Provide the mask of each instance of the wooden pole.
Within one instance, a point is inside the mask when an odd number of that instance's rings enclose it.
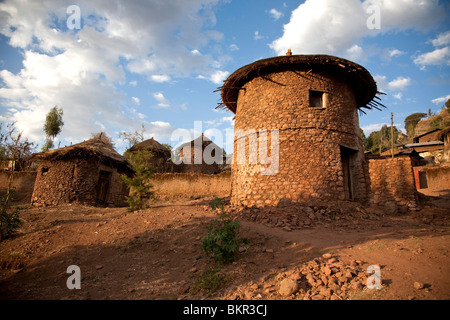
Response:
[[[392,147],[391,148],[391,153],[393,159],[394,157],[394,138],[393,121],[393,114],[391,111],[391,143]]]

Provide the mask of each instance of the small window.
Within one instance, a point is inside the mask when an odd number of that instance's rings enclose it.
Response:
[[[49,171],[49,168],[47,167],[42,167],[41,170],[41,174],[44,175]]]
[[[309,104],[310,108],[325,108],[325,93],[321,91],[316,91],[310,90],[309,93]]]

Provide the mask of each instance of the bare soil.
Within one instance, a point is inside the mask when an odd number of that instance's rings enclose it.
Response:
[[[250,240],[248,247],[242,247],[234,263],[220,267],[201,249],[201,239],[207,234],[210,223],[217,218],[217,211],[208,209],[211,199],[188,200],[175,202],[157,202],[149,209],[131,213],[124,208],[104,208],[80,206],[70,206],[51,208],[37,208],[22,204],[20,216],[24,224],[15,236],[0,243],[0,299],[22,300],[39,299],[68,299],[72,300],[129,299],[167,300],[178,299],[238,299],[253,300],[304,299],[313,298],[311,291],[307,294],[308,287],[288,296],[279,294],[282,279],[295,278],[301,285],[304,280],[301,273],[302,268],[328,252],[344,266],[358,265],[363,274],[369,265],[378,265],[381,269],[382,289],[370,289],[362,282],[362,286],[345,285],[330,296],[315,295],[322,298],[357,299],[430,300],[450,298],[449,253],[450,247],[449,200],[445,198],[423,198],[418,212],[388,215],[384,212],[367,208],[364,214],[351,214],[344,217],[318,219],[300,228],[289,219],[302,211],[295,207],[278,208],[272,211],[273,219],[257,219],[253,211],[240,212],[225,208],[240,219],[240,235]],[[222,287],[215,291],[193,290],[205,271],[214,268],[223,276]],[[81,271],[81,289],[68,290],[66,283],[69,276],[66,269],[71,265],[78,265]],[[284,220],[283,212],[289,213]]]

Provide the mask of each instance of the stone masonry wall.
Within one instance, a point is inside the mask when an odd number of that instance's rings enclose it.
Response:
[[[414,179],[412,159],[408,156],[398,156],[393,159],[389,157],[372,159],[368,159],[368,163],[370,196],[370,204],[375,205],[389,207],[396,207],[413,210],[417,209],[417,193]]]
[[[343,169],[341,161],[340,145],[355,151],[352,157],[352,175],[354,199],[363,201],[367,194],[364,171],[364,158],[355,98],[352,90],[343,80],[322,72],[294,71],[276,72],[263,77],[258,77],[245,84],[239,94],[235,125],[234,157],[232,167],[232,205],[259,206],[276,205],[280,199],[285,198],[297,201],[336,199],[345,200]],[[239,137],[239,130],[250,133],[252,129],[258,132],[262,129],[279,129],[279,171],[273,175],[261,175],[261,168],[271,166],[259,164],[249,164],[248,151],[257,146],[249,142],[249,136]],[[317,109],[309,107],[309,90],[319,90],[326,93],[326,107]],[[235,163],[238,159],[238,145],[245,137],[245,164]],[[268,132],[268,151],[272,141]]]
[[[95,161],[77,160],[72,160],[50,161],[43,161],[38,168],[36,178],[35,185],[31,201],[32,205],[39,206],[55,206],[75,202],[93,205],[97,204],[97,191],[96,187],[98,182],[100,170],[103,170],[112,172],[111,181],[107,200],[107,204],[121,205],[125,205],[125,197],[128,193],[121,183],[120,177],[117,170],[106,166],[100,165]]]

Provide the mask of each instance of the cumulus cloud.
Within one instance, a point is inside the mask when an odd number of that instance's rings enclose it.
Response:
[[[332,54],[347,57],[355,54],[354,49],[356,45],[361,46],[361,42],[364,37],[373,36],[382,33],[412,28],[422,30],[431,29],[445,14],[445,9],[434,0],[367,0],[362,2],[358,0],[348,0],[344,1],[334,0],[307,0],[292,11],[289,23],[284,25],[283,35],[271,43],[270,47],[279,55],[283,55],[289,47],[295,54]],[[371,6],[375,6],[380,9],[380,28],[368,28],[367,22],[372,13],[366,10]]]
[[[89,137],[90,133],[107,128],[111,133],[120,129],[133,128],[140,114],[126,112],[127,99],[119,87],[123,85],[136,86],[136,81],[128,81],[127,72],[146,76],[151,82],[168,82],[173,78],[201,74],[215,75],[218,70],[215,59],[208,55],[192,55],[192,48],[201,48],[209,43],[222,40],[222,35],[211,28],[215,25],[214,7],[219,0],[203,0],[171,1],[160,0],[116,1],[99,0],[94,3],[86,0],[78,1],[82,21],[80,30],[68,30],[66,24],[68,3],[63,0],[49,0],[25,2],[16,0],[7,0],[0,3],[0,33],[8,39],[10,45],[21,50],[23,57],[23,68],[14,74],[6,70],[0,70],[0,80],[3,84],[0,90],[0,104],[3,108],[1,117],[7,121],[17,121],[17,125],[30,139],[39,141],[44,138],[42,127],[46,113],[56,104],[63,108],[66,121],[60,137],[77,137],[81,140]],[[157,95],[158,106],[166,107],[170,104]],[[208,81],[217,81],[220,74],[208,77]],[[102,115],[101,122],[95,120],[98,114]],[[160,124],[152,124],[155,128]]]
[[[158,101],[158,102],[157,106],[163,108],[168,108],[170,105],[169,101],[167,100],[163,94],[164,93],[158,92],[154,92],[153,95],[154,99]]]
[[[282,17],[283,15],[283,13],[279,11],[274,8],[272,8],[269,12],[273,19],[276,21]]]
[[[402,76],[398,76],[396,79],[389,81],[388,82],[386,76],[379,75],[375,75],[374,78],[377,84],[378,89],[384,92],[393,91],[401,91],[411,84],[411,78]]]
[[[434,50],[432,51],[421,54],[414,59],[415,64],[421,67],[421,69],[425,69],[426,66],[437,65],[445,65],[450,66],[450,31],[447,31],[438,35],[436,39],[431,40],[431,44],[434,46]]]
[[[432,100],[432,103],[437,104],[445,103],[449,98],[450,100],[450,95],[446,95],[448,96],[444,96],[436,98]]]

